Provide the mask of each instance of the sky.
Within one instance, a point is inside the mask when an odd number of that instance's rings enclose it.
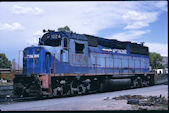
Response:
[[[65,2],[0,2],[0,53],[5,53],[8,59],[10,60],[14,59],[18,62],[19,51],[20,52],[25,48],[29,46],[38,44],[38,39],[43,35],[42,30],[45,29],[57,30],[60,27],[69,26],[71,30],[77,33],[84,34],[88,34],[92,35],[106,38],[111,39],[116,39],[120,41],[129,41],[139,43],[144,42],[144,45],[149,47],[149,51],[158,53],[162,56],[168,56],[168,5],[167,1],[109,1],[103,2],[99,1],[87,2],[69,2],[63,1]]]

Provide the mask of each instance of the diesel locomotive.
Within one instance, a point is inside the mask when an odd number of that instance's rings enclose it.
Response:
[[[39,42],[37,46],[33,46],[27,47],[23,50],[23,74],[16,74],[13,81],[14,85],[14,94],[17,96],[37,96],[37,97],[45,95],[46,96],[57,96],[72,95],[85,94],[92,91],[97,91],[102,92],[120,88],[134,88],[152,85],[155,83],[157,75],[149,71],[149,54],[148,47],[146,47],[142,44],[139,44],[126,41],[120,41],[113,39],[107,39],[95,36],[84,34],[79,34],[71,32],[63,31],[55,31],[50,30],[46,31],[40,39],[39,37]]]

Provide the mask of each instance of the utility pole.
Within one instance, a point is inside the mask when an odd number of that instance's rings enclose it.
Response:
[[[18,70],[19,70],[20,58],[20,51],[19,49],[19,53],[18,62]]]
[[[18,61],[18,71],[20,67],[20,52],[22,52],[22,50],[19,50],[19,54]]]

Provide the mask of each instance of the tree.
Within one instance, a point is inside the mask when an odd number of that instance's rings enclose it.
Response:
[[[58,28],[58,31],[65,31],[72,32],[68,26],[64,26],[66,27],[62,27]]]
[[[150,67],[151,65],[152,69],[158,69],[163,68],[165,67],[161,64],[162,58],[160,54],[154,52],[150,52],[149,55],[150,63]]]
[[[7,57],[4,55],[6,54],[0,53],[0,68],[10,68],[11,66],[11,61],[9,61]]]

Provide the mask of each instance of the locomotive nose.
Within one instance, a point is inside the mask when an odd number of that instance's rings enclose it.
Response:
[[[40,48],[38,47],[29,47],[25,49],[24,52],[24,56],[23,65],[24,73],[27,74],[37,74],[39,72],[40,68],[40,61],[39,63],[40,59]]]

